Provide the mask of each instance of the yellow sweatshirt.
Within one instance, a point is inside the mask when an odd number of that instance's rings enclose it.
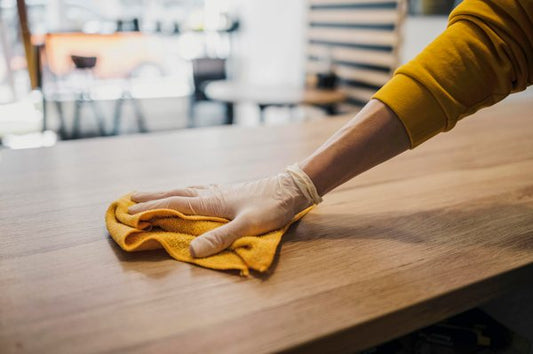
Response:
[[[440,132],[450,130],[458,120],[473,113],[483,107],[493,105],[511,93],[523,90],[533,82],[533,0],[466,0],[451,13],[447,29],[413,60],[397,70],[392,79],[373,96],[392,109],[404,124],[411,141],[411,146],[415,147]]]

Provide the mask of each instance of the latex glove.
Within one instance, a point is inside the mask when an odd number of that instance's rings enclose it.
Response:
[[[312,204],[318,204],[321,200],[311,180],[297,165],[289,166],[286,171],[275,176],[266,178],[251,182],[227,185],[196,186],[164,192],[152,193],[135,192],[131,197],[137,204],[129,208],[129,213],[132,214],[152,209],[173,209],[189,215],[198,215],[222,217],[231,221],[194,239],[191,243],[190,250],[193,257],[205,257],[220,252],[232,244],[236,239],[248,235],[259,235],[282,227],[289,223],[296,214]]]

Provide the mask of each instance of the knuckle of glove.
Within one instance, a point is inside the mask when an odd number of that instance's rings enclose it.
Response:
[[[214,232],[210,235],[206,236],[205,240],[210,243],[210,247],[214,250],[221,250],[229,246],[228,238],[223,234],[220,232]]]
[[[245,211],[239,215],[238,219],[239,223],[239,227],[242,233],[247,235],[251,235],[258,234],[264,231],[264,225],[265,227],[264,219],[262,216],[262,214],[256,211]]]
[[[174,196],[172,197],[167,198],[163,200],[162,199],[162,204],[164,204],[164,207],[167,208],[175,209],[179,208],[180,204],[179,201],[180,201],[179,197]]]

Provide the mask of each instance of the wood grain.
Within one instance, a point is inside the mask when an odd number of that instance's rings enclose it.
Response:
[[[345,122],[344,118],[301,124],[255,128],[227,127],[61,143],[52,148],[0,152],[0,352],[78,353],[103,352],[269,352],[276,351],[353,352],[392,338],[477,305],[532,280],[533,271],[533,122],[530,116],[533,102],[509,101],[469,118],[451,131],[360,176],[326,196],[325,202],[292,228],[283,241],[273,272],[264,277],[243,278],[231,273],[208,270],[172,260],[162,251],[126,254],[111,241],[104,228],[104,212],[110,201],[130,190],[166,189],[195,184],[241,181],[275,173],[288,164],[302,159]]]

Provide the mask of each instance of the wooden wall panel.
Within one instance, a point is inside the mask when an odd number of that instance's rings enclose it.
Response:
[[[307,70],[308,74],[312,75],[324,70],[324,63],[331,61],[335,73],[339,76],[340,87],[347,95],[346,104],[340,105],[341,108],[349,110],[358,109],[368,101],[374,92],[389,80],[399,63],[399,49],[402,43],[401,28],[405,14],[406,4],[404,0],[309,0]]]

